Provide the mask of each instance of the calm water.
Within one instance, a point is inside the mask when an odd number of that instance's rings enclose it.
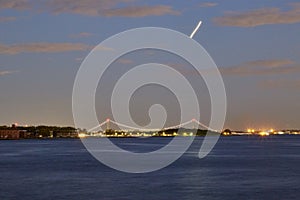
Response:
[[[103,165],[93,158],[85,149],[79,140],[74,139],[64,140],[36,140],[0,141],[0,199],[4,200],[23,199],[21,200],[44,199],[136,199],[221,199],[300,199],[300,136],[274,136],[266,138],[242,136],[244,137],[222,137],[212,152],[204,159],[198,159],[197,154],[203,138],[198,137],[189,150],[184,156],[168,167],[156,172],[145,174],[127,174],[113,170]],[[132,139],[125,138],[113,140],[124,148],[134,151],[146,151],[155,149],[168,142],[168,138]]]

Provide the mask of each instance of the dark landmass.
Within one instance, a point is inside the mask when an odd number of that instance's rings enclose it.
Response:
[[[207,134],[211,136],[216,136],[221,134],[223,136],[241,136],[245,135],[252,136],[259,136],[282,135],[296,135],[300,134],[300,130],[263,131],[253,131],[249,132],[241,131],[233,131],[226,129],[221,132],[211,131],[199,129],[189,129],[187,128],[150,131],[121,130],[108,129],[104,131],[94,132],[89,132],[85,130],[79,129],[72,127],[44,126],[46,125],[34,126],[19,126],[14,125],[10,126],[0,126],[0,140],[11,139],[44,139],[67,138],[97,137],[121,137],[125,138],[138,137],[170,137],[181,136],[185,137],[192,136],[206,136]]]
[[[74,138],[78,137],[78,130],[73,127],[67,127],[47,126],[42,125],[40,126],[27,126],[29,127],[22,126],[18,126],[12,125],[14,126],[0,126],[0,139],[24,139],[45,138]]]

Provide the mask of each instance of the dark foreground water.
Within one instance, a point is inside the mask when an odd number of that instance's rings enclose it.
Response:
[[[64,199],[133,199],[153,200],[160,199],[220,199],[224,200],[241,199],[300,199],[300,136],[274,136],[265,138],[244,136],[242,137],[222,137],[212,152],[204,159],[198,159],[197,154],[203,138],[198,137],[185,155],[170,166],[159,171],[146,174],[128,174],[116,171],[105,166],[93,158],[85,149],[79,140],[74,139],[64,140],[36,140],[0,141],[0,200]],[[120,144],[125,148],[135,151],[154,149],[167,142],[168,138],[161,138],[141,139],[114,139],[114,142]]]

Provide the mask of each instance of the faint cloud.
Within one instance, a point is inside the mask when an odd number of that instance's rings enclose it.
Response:
[[[187,65],[183,63],[176,63],[166,62],[168,63],[164,63],[164,65],[168,66],[174,69],[182,74],[188,75],[194,73],[194,71],[187,67]]]
[[[181,13],[180,12],[173,10],[171,6],[159,5],[157,6],[134,6],[116,9],[114,9],[108,10],[104,12],[104,15],[109,17],[114,16],[132,17],[136,17],[155,16],[159,16],[169,14],[173,15],[177,15]]]
[[[262,60],[250,61],[243,64],[243,67],[256,67],[258,66],[270,68],[274,68],[281,67],[287,65],[294,64],[294,62],[288,59],[275,59],[271,60]]]
[[[93,36],[94,34],[86,32],[80,32],[82,33],[75,34],[71,34],[70,37],[73,38],[85,38]]]
[[[83,15],[92,16],[104,16],[111,17],[115,16],[128,17],[135,17],[156,16],[167,15],[165,14],[177,15],[181,12],[173,10],[172,6],[164,5],[158,5],[152,6],[148,5],[138,6],[126,6],[126,4],[131,3],[136,0],[80,0],[50,0],[44,1],[22,0],[0,0],[0,9],[16,9],[20,10],[29,9],[38,6],[39,11],[44,11],[49,12],[53,14],[59,14],[66,13]]]
[[[20,71],[12,71],[6,70],[4,71],[0,71],[0,76],[11,74],[19,72]]]
[[[186,64],[180,63],[173,63],[170,62],[163,64],[171,67],[175,69],[180,69],[186,67]]]
[[[146,54],[144,55],[155,55],[155,50],[151,49],[145,49],[142,51]]]
[[[28,1],[26,0],[0,0],[0,9],[13,9],[22,10],[27,9],[31,7]]]
[[[259,83],[259,86],[265,88],[272,89],[276,89],[280,88],[285,89],[295,89],[299,90],[300,88],[300,80],[288,80],[281,79],[277,80],[264,80]]]
[[[16,44],[10,45],[0,44],[0,54],[5,54],[12,55],[22,53],[54,53],[72,51],[83,51],[90,50],[92,47],[88,45],[79,43],[29,43],[27,44]]]
[[[75,61],[80,62],[84,60],[84,57],[79,57],[75,58]]]
[[[220,69],[223,74],[236,75],[255,75],[276,74],[282,74],[300,72],[300,67],[296,65],[293,61],[286,59],[279,60],[273,59],[275,60],[262,60],[252,61],[240,64],[240,65],[229,67],[225,67]]]
[[[134,62],[132,60],[128,59],[118,59],[117,62],[121,64],[131,64]]]
[[[102,14],[100,13],[104,11],[103,10],[109,9],[115,6],[120,3],[124,3],[129,1],[127,0],[100,0],[102,1],[96,0],[75,0],[77,1],[71,0],[49,0],[45,3],[44,8],[52,13],[56,14],[67,13],[78,14],[82,15],[97,16]]]
[[[100,51],[112,51],[116,50],[110,47],[103,46],[99,45],[95,46],[97,47],[92,47],[94,48],[93,51],[95,50]]]
[[[264,8],[250,11],[246,12],[226,12],[225,16],[214,18],[213,21],[218,24],[222,26],[226,26],[247,27],[252,27],[269,24],[286,24],[299,23],[300,21],[300,3],[294,3],[289,5],[293,6],[291,7],[293,8],[287,11],[283,11],[278,8]]]
[[[16,19],[16,17],[0,17],[0,22],[6,22],[15,21]]]
[[[164,5],[150,6],[135,6],[123,7],[121,8],[117,6],[134,1],[132,0],[101,0],[103,1],[95,0],[79,0],[75,1],[71,0],[48,0],[44,6],[44,9],[52,13],[56,14],[67,13],[84,15],[93,16],[105,16],[110,17],[114,16],[133,17],[157,16],[168,14],[179,14],[179,12],[174,10],[169,6]]]
[[[195,68],[189,64],[185,63],[175,63],[167,62],[169,63],[164,63],[164,65],[166,65],[172,68],[177,71],[183,75],[188,76],[193,76],[197,75],[196,76],[200,75],[197,70],[193,69]],[[216,71],[209,69],[200,69],[202,70],[198,70],[202,73],[200,74],[210,72],[208,73],[213,73]]]
[[[202,2],[204,3],[200,3],[200,7],[213,7],[218,5],[218,3],[212,2]]]

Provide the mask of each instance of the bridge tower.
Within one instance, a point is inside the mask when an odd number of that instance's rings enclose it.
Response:
[[[193,129],[196,129],[196,119],[194,117],[192,120],[193,125]]]
[[[110,130],[110,120],[111,119],[107,118],[106,123],[106,131]]]

